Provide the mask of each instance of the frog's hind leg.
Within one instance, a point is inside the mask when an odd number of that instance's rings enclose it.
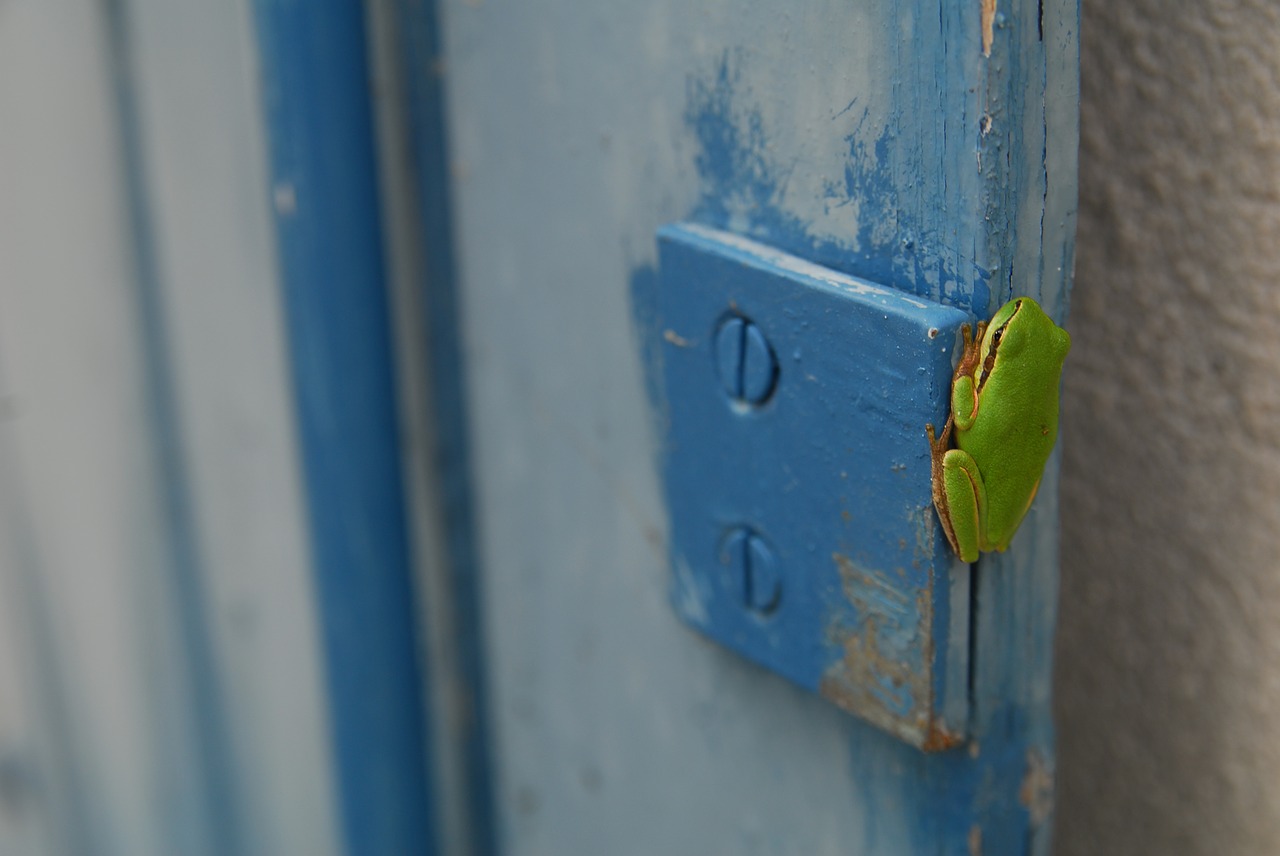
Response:
[[[970,429],[976,421],[978,410],[978,393],[979,389],[978,374],[981,364],[981,341],[987,326],[987,322],[979,322],[976,338],[972,336],[968,325],[962,326],[963,348],[959,363],[953,376],[951,396],[951,414],[957,428],[962,431]]]
[[[962,561],[969,563],[977,561],[983,540],[982,527],[987,515],[987,504],[984,484],[975,462],[969,454],[959,449],[952,449],[945,452],[941,462],[942,476],[941,481],[950,525],[948,535],[954,549]]]
[[[945,487],[943,462],[950,445],[950,438],[953,426],[953,418],[949,415],[941,434],[937,437],[933,424],[925,425],[931,453],[931,490],[933,502],[945,535],[953,550],[958,554],[960,549],[952,524]]]

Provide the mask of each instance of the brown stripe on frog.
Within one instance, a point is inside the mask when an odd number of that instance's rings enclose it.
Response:
[[[978,391],[980,391],[994,368],[997,353],[1002,336],[1009,323],[1016,317],[1021,308],[1022,302],[1020,298],[1015,304],[1015,310],[1009,317],[992,335],[992,343],[989,351],[984,359],[982,371],[977,384]]]

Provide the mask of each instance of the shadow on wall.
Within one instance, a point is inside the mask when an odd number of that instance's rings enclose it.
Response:
[[[1117,4],[1085,0],[1083,13],[1081,190],[1076,288],[1069,326],[1074,342],[1065,388],[1061,605],[1056,689],[1059,742],[1056,852],[1062,856],[1157,854],[1267,856],[1280,852],[1280,461],[1280,150],[1280,10],[1273,0],[1225,0],[1172,7],[1161,0]]]

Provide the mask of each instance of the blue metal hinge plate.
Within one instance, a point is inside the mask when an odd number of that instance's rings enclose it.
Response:
[[[958,745],[968,723],[970,570],[950,553],[932,508],[926,422],[940,427],[946,418],[952,365],[964,312],[824,268],[738,236],[693,224],[676,224],[658,231],[661,271],[659,306],[666,424],[663,471],[672,538],[672,599],[679,616],[713,639],[926,751]]]

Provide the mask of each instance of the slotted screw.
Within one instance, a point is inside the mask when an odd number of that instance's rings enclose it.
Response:
[[[761,330],[754,322],[734,314],[721,323],[716,336],[716,360],[722,387],[732,400],[742,403],[758,406],[768,400],[776,385],[778,366],[774,351]]]
[[[776,610],[781,600],[782,582],[775,554],[760,535],[748,527],[739,527],[732,530],[724,540],[721,549],[721,562],[728,568],[730,583],[744,607],[763,617],[770,615]]]

